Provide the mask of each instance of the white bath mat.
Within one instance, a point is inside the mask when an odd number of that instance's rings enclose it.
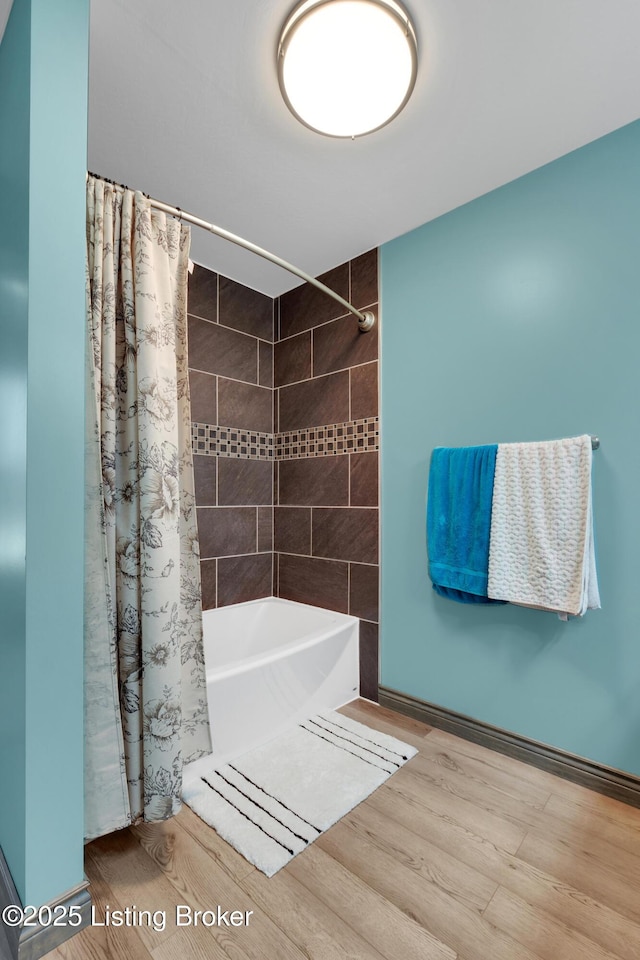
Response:
[[[186,771],[182,798],[194,811],[250,862],[270,877],[338,820],[368,796],[418,751],[413,747],[332,711],[327,711],[313,717],[268,743],[216,769],[213,760],[209,769],[199,760],[196,774]]]

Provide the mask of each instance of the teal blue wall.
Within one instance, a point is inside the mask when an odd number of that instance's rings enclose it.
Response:
[[[382,684],[497,726],[632,773],[640,774],[640,658],[638,593],[640,521],[640,121],[599,140],[381,247],[382,357]],[[429,456],[433,447],[547,439],[583,433],[599,434],[602,446],[594,456],[594,516],[602,609],[564,624],[554,615],[511,606],[474,608],[437,598],[427,577],[424,518]]]
[[[16,883],[24,890],[25,868],[25,707],[26,502],[26,427],[29,225],[29,126],[30,64],[28,55],[30,28],[30,5],[16,0],[0,48],[0,202],[2,208],[4,229],[0,229],[0,609],[0,766],[3,772],[0,793],[0,842]]]
[[[3,143],[1,174],[3,221],[0,242],[0,307],[3,319],[0,370],[3,464],[0,524],[0,600],[9,613],[3,628],[0,702],[3,788],[0,792],[0,841],[23,901],[38,905],[66,891],[83,880],[83,488],[85,195],[89,0],[15,0],[0,52],[0,137]]]

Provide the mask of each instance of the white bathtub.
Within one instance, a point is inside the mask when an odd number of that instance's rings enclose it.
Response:
[[[203,613],[204,645],[209,713],[215,762],[226,762],[277,735],[289,726],[323,709],[335,709],[359,696],[358,618],[307,605],[272,597],[207,611]]]

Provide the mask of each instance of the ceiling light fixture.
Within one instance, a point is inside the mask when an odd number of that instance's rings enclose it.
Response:
[[[415,31],[404,8],[393,0],[304,0],[289,15],[282,30],[277,54],[280,88],[288,107],[303,124],[320,133],[334,137],[355,138],[379,129],[395,117],[407,103],[414,86],[417,70],[417,48]]]

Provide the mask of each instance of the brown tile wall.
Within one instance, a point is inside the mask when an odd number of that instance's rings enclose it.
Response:
[[[289,459],[283,444],[276,461],[194,454],[194,463],[204,609],[275,595],[351,614],[360,618],[361,695],[377,701],[378,665],[378,584],[379,570],[378,451],[353,452]],[[197,265],[189,281],[189,356],[192,421],[271,434],[378,417],[378,330],[360,335],[355,318],[343,315],[340,306],[307,283],[274,300]],[[320,278],[360,309],[378,310],[377,250],[335,268]]]
[[[276,490],[273,533],[277,595],[355,615],[360,618],[361,695],[377,701],[378,667],[378,589],[379,565],[378,455],[377,451],[279,460],[276,464]],[[361,335],[355,318],[343,315],[342,307],[307,283],[277,299],[274,356],[274,428],[277,433],[378,416],[379,352],[378,329]],[[378,310],[377,251],[373,250],[319,278],[360,309]]]
[[[189,279],[188,309],[189,359],[192,421],[273,434],[273,371],[274,301],[270,298],[197,265]],[[194,454],[194,467],[204,609],[273,595],[273,508],[274,464],[267,460]]]

